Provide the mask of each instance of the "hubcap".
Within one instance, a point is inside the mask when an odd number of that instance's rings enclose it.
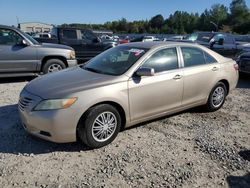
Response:
[[[57,64],[53,64],[49,66],[48,71],[49,73],[56,72],[63,69],[61,65]]]
[[[217,108],[218,107],[223,103],[225,95],[225,91],[223,87],[217,87],[214,91],[212,97],[212,102],[213,106]]]
[[[104,112],[97,116],[97,117],[94,122],[92,126],[92,135],[95,140],[99,142],[103,142],[108,140],[114,133],[116,129],[117,125],[117,120],[115,115],[111,112]]]

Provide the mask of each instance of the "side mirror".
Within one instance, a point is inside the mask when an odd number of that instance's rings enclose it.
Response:
[[[18,44],[18,45],[27,46],[29,45],[25,39],[21,40]]]
[[[153,68],[142,67],[138,69],[135,73],[135,75],[140,76],[140,77],[143,76],[154,76],[155,72]]]
[[[93,40],[94,43],[98,43],[101,42],[101,39],[98,37],[94,39]]]
[[[222,39],[221,37],[218,41],[218,45],[223,45],[224,41],[223,37]]]

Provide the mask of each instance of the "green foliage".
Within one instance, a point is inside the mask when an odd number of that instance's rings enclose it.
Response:
[[[249,9],[246,5],[245,0],[232,0],[229,9],[225,6],[221,4],[217,4],[213,5],[210,9],[205,9],[203,13],[202,12],[200,16],[198,13],[190,13],[182,11],[177,11],[172,14],[164,20],[164,17],[160,14],[153,17],[148,21],[147,20],[135,21],[130,22],[123,18],[117,21],[107,22],[103,24],[79,24],[75,23],[71,24],[64,24],[61,26],[66,27],[89,28],[103,30],[111,30],[115,33],[153,33],[180,34],[184,34],[191,33],[197,30],[206,31],[214,31],[219,30],[228,32],[232,32],[241,34],[245,34],[250,33],[250,13]]]

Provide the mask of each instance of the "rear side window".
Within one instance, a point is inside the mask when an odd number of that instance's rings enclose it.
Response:
[[[203,51],[197,48],[187,47],[182,47],[181,50],[182,48],[182,53],[184,62],[184,66],[187,67],[202,65],[206,64],[206,62]]]
[[[70,39],[77,39],[77,35],[76,30],[63,30],[63,37]]]
[[[178,61],[176,48],[166,48],[168,49],[163,49],[158,51],[149,58],[143,65],[143,67],[154,68],[154,69],[156,73],[170,70],[177,69],[178,67]]]
[[[218,61],[210,55],[208,53],[204,52],[205,59],[207,64],[214,63],[216,63]]]

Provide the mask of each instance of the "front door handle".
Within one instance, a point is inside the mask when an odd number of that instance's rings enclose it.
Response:
[[[218,71],[220,69],[218,67],[214,67],[213,66],[212,71]]]
[[[178,74],[173,77],[174,80],[178,80],[182,78],[182,77],[183,76]]]

